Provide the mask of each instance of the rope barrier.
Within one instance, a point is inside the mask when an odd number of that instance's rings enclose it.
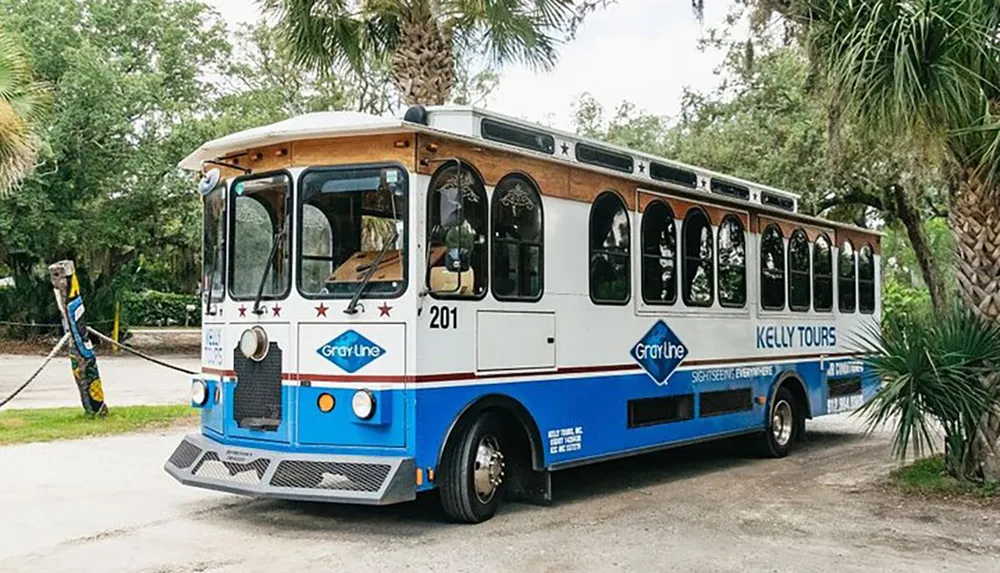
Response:
[[[29,378],[18,388],[10,395],[2,401],[0,401],[0,408],[2,408],[11,401],[30,384],[33,382],[42,371],[54,358],[66,344],[70,337],[70,333],[66,333],[53,348],[43,362]]]
[[[105,341],[110,343],[115,346],[124,350],[129,353],[163,367],[188,375],[196,375],[199,373],[177,366],[173,365],[144,354],[122,343],[116,341],[110,337],[88,326],[88,331],[92,334]]]
[[[120,348],[133,355],[163,367],[188,375],[197,375],[198,373],[157,359],[140,352],[122,343],[116,341],[93,328],[87,327],[88,331],[95,336]],[[42,363],[27,380],[10,395],[0,402],[0,409],[11,401],[34,381],[38,376],[63,348],[69,340],[71,335],[67,331],[50,352]],[[1,321],[0,324],[8,324]]]
[[[6,321],[0,321],[0,326],[32,327],[41,328],[49,328],[62,327],[62,323],[30,323]],[[115,322],[112,320],[106,320],[94,322],[94,324],[109,324]]]

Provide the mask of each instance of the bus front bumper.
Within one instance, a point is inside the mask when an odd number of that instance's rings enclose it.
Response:
[[[298,500],[377,505],[383,505],[413,500],[416,494],[415,467],[413,458],[306,454],[227,446],[197,433],[185,437],[165,464],[164,469],[182,484],[251,496]]]

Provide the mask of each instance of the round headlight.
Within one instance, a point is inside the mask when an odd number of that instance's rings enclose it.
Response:
[[[363,420],[370,419],[374,414],[376,406],[374,396],[367,390],[358,390],[354,395],[352,399],[352,407],[353,411],[357,417]]]
[[[192,403],[198,406],[204,406],[208,398],[208,391],[207,386],[202,380],[196,380],[192,382],[191,391],[191,399]]]
[[[246,358],[256,361],[260,361],[265,358],[268,350],[268,339],[265,330],[259,325],[247,330],[241,335],[240,342],[240,349]]]

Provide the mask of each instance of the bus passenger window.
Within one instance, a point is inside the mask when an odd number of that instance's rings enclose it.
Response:
[[[723,219],[718,232],[718,294],[720,305],[724,307],[741,308],[745,306],[746,300],[746,269],[745,236],[743,226],[739,219],[731,214]]]
[[[858,305],[860,312],[870,314],[874,313],[875,307],[875,272],[872,248],[867,244],[859,251],[858,258]]]
[[[543,285],[543,218],[541,200],[536,187],[525,177],[518,175],[509,175],[499,182],[492,197],[493,237],[492,245],[493,267],[492,283],[495,297],[499,300],[521,300],[536,301],[541,297]]]
[[[465,162],[459,167],[454,161],[439,169],[432,179],[428,196],[428,286],[432,293],[444,296],[462,296],[476,298],[484,297],[487,287],[487,246],[488,204],[484,185],[476,173]]]
[[[704,211],[692,207],[685,218],[682,229],[683,267],[683,285],[682,293],[685,304],[689,306],[711,306],[714,299],[714,259],[711,223]]]
[[[668,205],[662,201],[654,200],[645,208],[641,222],[642,250],[641,270],[642,276],[642,297],[646,304],[673,304],[677,297],[676,270],[676,234],[674,216]]]
[[[851,313],[855,312],[856,304],[856,274],[854,250],[853,244],[849,241],[844,241],[840,249],[838,267],[839,311],[846,313]]]
[[[776,224],[770,224],[761,235],[760,262],[761,275],[760,296],[762,308],[768,310],[782,310],[785,306],[785,258],[784,239],[782,233]]]
[[[832,310],[833,300],[833,268],[831,244],[828,238],[824,235],[820,235],[815,241],[813,248],[813,307],[816,312],[828,312]]]
[[[789,241],[789,308],[794,311],[809,311],[811,295],[810,290],[810,266],[809,243],[805,232],[801,229],[796,229],[792,234]]]
[[[594,303],[601,304],[624,304],[630,299],[630,226],[628,216],[624,202],[615,192],[607,191],[597,197],[591,209],[589,234],[590,268],[590,296]]]

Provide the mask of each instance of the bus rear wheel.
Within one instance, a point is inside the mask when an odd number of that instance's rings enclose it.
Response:
[[[452,520],[469,523],[478,523],[490,519],[498,508],[503,494],[505,471],[503,429],[498,416],[488,411],[470,425],[459,442],[451,448],[446,457],[440,494],[444,511]]]
[[[758,444],[761,454],[766,457],[779,458],[787,456],[790,452],[795,442],[799,439],[804,419],[804,413],[791,391],[783,386],[778,389],[769,408],[767,429],[758,437]]]

